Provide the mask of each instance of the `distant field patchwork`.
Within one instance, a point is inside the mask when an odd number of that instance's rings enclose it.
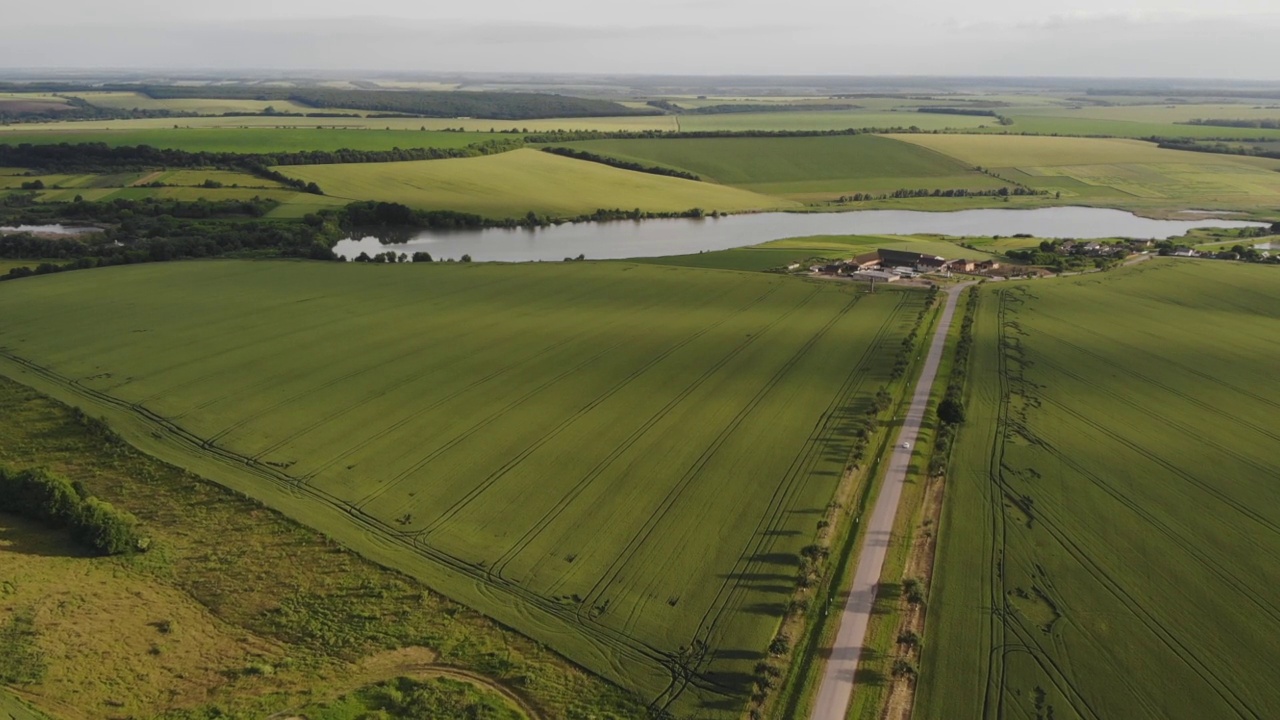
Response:
[[[132,123],[120,122],[107,128],[91,129],[80,123],[63,125],[58,132],[47,128],[31,129],[26,125],[0,129],[0,144],[103,143],[112,147],[146,145],[159,148],[201,152],[267,153],[315,150],[334,151],[342,149],[365,150],[390,150],[396,148],[458,148],[495,138],[492,134],[433,131],[414,129],[393,130],[302,127],[298,128],[209,128],[165,127],[138,129],[114,129],[118,124],[128,127]]]
[[[1063,720],[1280,717],[1280,689],[1269,678],[1280,657],[1280,605],[1273,587],[1280,578],[1280,508],[1274,500],[1280,469],[1280,395],[1275,360],[1280,350],[1280,285],[1274,268],[1219,262],[1157,261],[1093,277],[986,289],[977,318],[966,422],[956,446],[940,533],[937,575],[930,602],[916,717],[928,720],[1025,717]]]
[[[884,137],[869,135],[847,136],[782,138],[725,138],[604,140],[569,143],[570,147],[637,162],[686,170],[713,181],[763,193],[803,200],[821,200],[859,192],[890,193],[901,188],[992,190],[1008,184],[975,171],[972,166],[930,149]]]
[[[923,304],[923,293],[892,290],[868,296],[848,286],[769,275],[610,263],[503,265],[356,265],[222,261],[144,265],[69,273],[0,284],[3,372],[101,414],[142,449],[252,495],[382,562],[400,568],[685,717],[736,718],[795,585],[798,554],[812,539],[844,469],[854,423],[890,376],[899,347]]]

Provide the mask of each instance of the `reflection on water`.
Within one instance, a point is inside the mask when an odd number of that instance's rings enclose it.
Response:
[[[880,234],[891,235],[934,234],[981,237],[1025,234],[1045,238],[1099,239],[1116,237],[1162,239],[1179,236],[1194,228],[1209,227],[1223,228],[1260,227],[1262,223],[1202,218],[1191,220],[1153,220],[1117,210],[1079,207],[1062,207],[1025,210],[990,209],[937,212],[882,210],[835,213],[766,213],[694,219],[690,218],[569,224],[535,229],[507,229],[420,231],[389,238],[390,246],[372,236],[342,240],[334,251],[347,258],[393,250],[398,253],[426,252],[439,260],[470,255],[475,261],[557,261],[583,254],[589,259],[613,259],[690,254],[753,245],[784,238],[818,235]]]
[[[52,224],[48,225],[34,225],[0,226],[0,234],[8,234],[25,233],[51,235],[79,235],[100,232],[100,228],[66,226],[59,224]]]

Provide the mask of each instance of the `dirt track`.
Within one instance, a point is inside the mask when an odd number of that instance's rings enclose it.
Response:
[[[930,395],[946,343],[946,337],[952,321],[961,291],[974,283],[966,283],[948,289],[945,307],[935,332],[912,400],[893,448],[881,490],[870,517],[863,530],[864,538],[848,599],[839,619],[839,630],[824,670],[811,720],[844,720],[854,688],[854,680],[888,547],[890,537],[906,478],[916,446],[917,437],[928,407]]]

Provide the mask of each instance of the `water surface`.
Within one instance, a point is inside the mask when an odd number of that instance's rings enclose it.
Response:
[[[690,254],[753,245],[780,239],[816,235],[882,234],[889,235],[937,234],[956,236],[1009,236],[1023,233],[1042,238],[1100,239],[1113,237],[1163,239],[1179,236],[1194,228],[1262,227],[1263,223],[1205,218],[1182,220],[1153,220],[1119,210],[1078,207],[1060,207],[1023,210],[986,209],[945,212],[878,210],[831,213],[765,213],[694,219],[668,219],[568,224],[536,229],[432,230],[419,232],[404,242],[385,244],[374,236],[339,241],[334,251],[347,258],[393,250],[398,253],[429,252],[435,259],[458,258],[467,253],[476,261],[555,261],[584,254],[589,259],[616,259]]]
[[[101,231],[101,228],[67,226],[59,224],[51,224],[47,225],[34,225],[0,226],[0,234],[8,234],[25,233],[51,235],[63,235],[70,236],[87,234]]]

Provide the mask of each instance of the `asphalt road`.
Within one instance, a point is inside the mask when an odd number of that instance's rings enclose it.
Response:
[[[924,420],[933,386],[961,291],[973,282],[949,288],[945,306],[931,343],[914,395],[893,448],[881,490],[871,514],[863,529],[864,540],[848,599],[839,619],[838,633],[824,672],[811,720],[844,720],[854,688],[854,680],[886,555],[892,529],[920,428]]]

